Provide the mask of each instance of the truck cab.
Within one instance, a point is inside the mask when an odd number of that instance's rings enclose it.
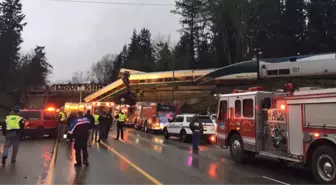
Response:
[[[20,110],[19,115],[24,118],[24,126],[23,137],[30,137],[38,139],[40,139],[44,137],[44,135],[48,135],[51,137],[55,137],[57,133],[57,125],[56,114],[57,114],[54,108],[49,108],[45,110],[26,109]]]
[[[271,92],[259,90],[250,90],[243,92],[239,92],[235,91],[229,94],[220,95],[218,104],[217,129],[217,143],[224,148],[229,148],[231,156],[236,162],[241,162],[257,154],[275,158],[288,163],[301,164],[298,166],[309,167],[316,181],[323,184],[336,184],[336,116],[335,112],[336,108],[336,88],[330,89],[300,90],[293,93],[285,93]]]

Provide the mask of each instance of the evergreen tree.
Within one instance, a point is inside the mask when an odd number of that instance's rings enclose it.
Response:
[[[139,38],[140,42],[139,42],[142,58],[141,62],[143,62],[143,70],[146,71],[151,71],[155,70],[154,55],[154,50],[151,41],[151,34],[149,30],[145,28],[144,28],[140,31]]]
[[[284,39],[282,39],[282,43],[280,53],[281,51],[282,56],[294,56],[298,54],[303,52],[301,48],[303,47],[302,43],[304,40],[305,35],[306,31],[306,17],[304,12],[306,8],[306,5],[304,0],[287,0],[285,4],[283,16],[282,21],[282,30],[284,37]],[[290,46],[292,47],[287,47]]]
[[[44,85],[46,84],[47,76],[50,74],[53,67],[47,62],[46,55],[45,50],[44,52],[45,47],[43,46],[37,46],[34,51],[33,56],[28,66],[28,75],[25,77],[26,81],[25,85]]]
[[[162,42],[157,44],[158,50],[158,57],[157,66],[156,70],[159,71],[167,71],[172,70],[173,65],[172,67],[173,58],[172,53],[167,42]]]
[[[181,30],[183,35],[189,37],[188,45],[189,63],[189,68],[194,68],[194,64],[198,55],[196,48],[198,47],[200,38],[202,36],[204,36],[205,25],[207,25],[203,23],[207,20],[204,20],[204,16],[203,11],[204,13],[206,9],[205,0],[176,0],[175,3],[175,10],[172,11],[172,13],[180,15],[181,17],[180,23],[182,24],[182,28]]]
[[[0,62],[0,83],[1,87],[0,91],[4,91],[3,87],[7,84],[13,84],[10,79],[16,78],[14,74],[16,71],[15,69],[19,61],[20,57],[19,53],[20,47],[21,42],[22,44],[21,32],[23,31],[23,27],[27,24],[23,22],[25,16],[22,12],[22,5],[20,0],[5,0],[0,3]]]
[[[308,25],[306,45],[306,53],[318,53],[336,51],[336,45],[335,41],[336,33],[335,29],[336,25],[336,5],[334,0],[323,0],[325,1],[317,0],[311,0],[308,4],[307,12],[308,16]]]
[[[128,53],[127,60],[133,60],[138,58],[140,53],[140,39],[139,35],[138,35],[136,30],[134,29],[131,39],[131,43],[129,45],[128,49]]]

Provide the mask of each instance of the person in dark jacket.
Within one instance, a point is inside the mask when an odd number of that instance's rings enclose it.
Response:
[[[93,135],[92,131],[95,126],[95,122],[94,124],[95,121],[93,116],[90,112],[90,110],[87,110],[85,116],[85,117],[89,119],[90,123],[90,131],[89,135],[88,146],[91,147],[92,145],[92,141],[94,140],[90,139],[94,136]]]
[[[203,126],[201,122],[199,120],[198,116],[196,115],[192,118],[194,119],[190,122],[189,127],[191,130],[193,134],[192,133],[192,138],[193,152],[195,152],[197,153],[199,149],[198,147],[200,142],[201,134],[203,130]]]
[[[99,138],[98,142],[100,142],[100,140],[101,140],[105,141],[107,138],[109,128],[108,130],[108,128],[111,124],[113,120],[112,115],[108,113],[108,110],[104,110],[104,112],[100,115],[98,119],[99,121]]]
[[[90,120],[86,117],[83,116],[83,112],[79,111],[78,112],[78,118],[73,121],[70,126],[68,130],[69,133],[73,135],[73,137],[75,140],[74,146],[76,158],[76,162],[75,167],[79,167],[83,165],[82,164],[81,152],[83,152],[83,163],[86,167],[87,166],[89,165],[88,161],[88,157],[87,144],[89,137],[90,124]]]
[[[67,128],[69,128],[70,127],[72,122],[76,119],[77,119],[77,116],[75,112],[73,111],[72,111],[67,119],[66,124],[67,122]],[[72,142],[73,138],[72,140],[72,135],[68,133],[67,137],[69,142]]]

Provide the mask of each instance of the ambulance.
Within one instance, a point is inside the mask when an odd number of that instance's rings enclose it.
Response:
[[[309,88],[299,90],[292,93],[274,92],[264,91],[262,87],[254,87],[244,91],[234,90],[233,93],[219,95],[218,111],[217,118],[217,143],[224,148],[229,148],[232,159],[238,162],[242,162],[249,157],[253,157],[258,154],[278,159],[289,164],[300,164],[300,166],[309,168],[317,182],[323,184],[336,184],[336,88],[327,89]]]

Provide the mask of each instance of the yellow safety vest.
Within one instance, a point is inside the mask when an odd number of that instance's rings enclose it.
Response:
[[[97,119],[99,119],[99,115],[95,114],[93,115],[94,119],[95,125],[98,125],[99,124],[99,120]]]
[[[6,123],[6,130],[16,130],[20,129],[20,122],[23,118],[17,115],[11,115],[7,116],[5,121]]]
[[[118,121],[120,122],[124,122],[125,120],[125,116],[126,118],[125,114],[118,114]]]
[[[66,119],[66,114],[63,112],[58,113],[62,116],[61,117],[60,121],[65,121]]]

